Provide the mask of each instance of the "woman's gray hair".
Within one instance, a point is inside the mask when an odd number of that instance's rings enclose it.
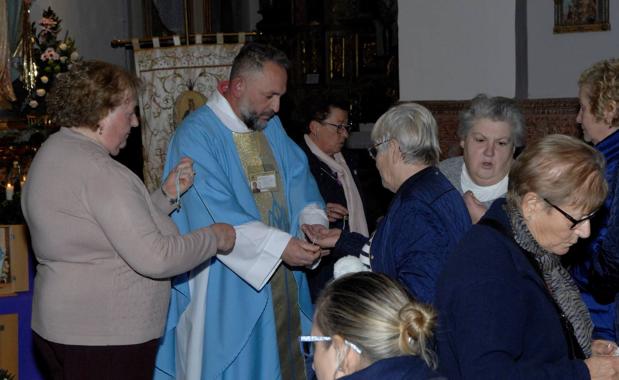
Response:
[[[526,129],[524,116],[517,106],[515,101],[509,98],[497,96],[498,97],[489,97],[484,94],[480,94],[473,98],[468,109],[461,112],[459,118],[459,127],[457,132],[460,139],[464,140],[476,121],[482,119],[488,119],[494,121],[500,121],[508,123],[511,128],[511,135],[512,141],[515,147],[520,147],[524,146],[526,135]]]
[[[436,121],[428,109],[416,103],[403,103],[390,109],[378,119],[371,133],[371,138],[374,144],[376,144],[393,139],[397,141],[405,163],[409,164],[414,163],[423,163],[429,165],[437,165],[440,154],[438,135],[438,129]],[[377,148],[380,150],[385,149],[386,143]]]

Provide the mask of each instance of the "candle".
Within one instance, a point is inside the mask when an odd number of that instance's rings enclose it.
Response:
[[[11,201],[13,200],[14,191],[14,187],[11,183],[7,183],[6,190],[6,200]]]
[[[27,178],[26,175],[23,175],[21,178],[20,183],[20,187],[22,191],[23,191],[25,183]]]

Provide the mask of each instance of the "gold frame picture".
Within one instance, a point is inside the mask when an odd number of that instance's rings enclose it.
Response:
[[[554,33],[588,32],[595,31],[606,31],[610,30],[609,15],[609,0],[554,0],[555,6],[554,29]]]

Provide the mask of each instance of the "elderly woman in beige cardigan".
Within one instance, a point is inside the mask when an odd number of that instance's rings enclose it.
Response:
[[[174,209],[179,196],[193,184],[192,161],[188,158],[181,161],[171,176],[165,180],[161,189],[149,194],[141,180],[127,168],[113,159],[125,145],[131,129],[138,126],[135,110],[139,82],[133,75],[114,65],[93,61],[75,65],[69,72],[58,77],[48,99],[48,109],[53,121],[63,127],[45,142],[34,159],[29,172],[29,179],[23,191],[22,206],[30,231],[34,251],[38,262],[34,290],[32,326],[36,345],[45,366],[43,370],[55,379],[108,379],[112,378],[151,379],[159,339],[162,335],[167,314],[170,286],[168,278],[184,272],[233,247],[235,239],[234,228],[225,224],[217,224],[180,236],[169,215]]]

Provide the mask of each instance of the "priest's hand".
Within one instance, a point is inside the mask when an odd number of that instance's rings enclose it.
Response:
[[[193,160],[187,157],[183,157],[174,169],[169,174],[162,185],[162,188],[165,194],[171,199],[177,198],[176,178],[178,175],[179,183],[179,188],[180,192],[179,196],[181,195],[191,187],[194,181]]]
[[[282,255],[282,260],[291,267],[312,266],[315,261],[319,259],[321,255],[319,246],[301,240],[293,237],[288,243]]]

